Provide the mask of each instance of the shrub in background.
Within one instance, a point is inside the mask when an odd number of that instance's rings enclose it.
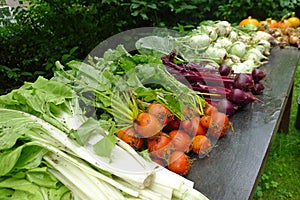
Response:
[[[188,1],[176,0],[155,1],[132,0],[46,0],[29,1],[30,5],[29,9],[16,9],[15,16],[17,23],[8,24],[4,27],[0,27],[0,93],[5,91],[5,89],[20,85],[26,80],[29,81],[35,80],[38,75],[42,75],[50,78],[54,69],[54,62],[57,60],[64,62],[74,59],[82,59],[99,43],[109,37],[123,31],[138,27],[155,26],[181,29],[181,31],[196,27],[202,20],[226,20],[232,23],[237,23],[242,19],[250,15],[259,19],[264,19],[267,17],[278,19],[289,11],[297,11],[300,7],[300,2],[296,0],[291,0],[287,1],[281,0],[275,4],[272,0],[256,1],[246,0],[242,1],[236,0],[192,0]]]

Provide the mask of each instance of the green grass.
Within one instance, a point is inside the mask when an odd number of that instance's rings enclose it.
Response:
[[[270,151],[266,161],[266,164],[259,182],[254,199],[257,200],[267,200],[296,199],[300,199],[300,131],[295,128],[295,124],[296,116],[298,108],[297,99],[300,95],[300,64],[296,72],[293,96],[292,109],[291,114],[290,129],[288,134],[277,133],[270,149]]]

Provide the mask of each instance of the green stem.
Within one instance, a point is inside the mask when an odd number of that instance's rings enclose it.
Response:
[[[126,104],[120,102],[111,97],[108,96],[104,94],[100,91],[99,91],[83,82],[65,71],[66,70],[61,69],[65,74],[66,76],[80,84],[92,90],[94,93],[99,95],[111,101],[111,103],[117,105],[113,107],[115,108],[115,110],[121,115],[122,115],[128,119],[127,122],[130,120],[133,121],[134,119],[133,113],[132,112],[126,105]],[[107,90],[111,96],[113,94],[112,91]],[[125,119],[124,121],[126,121]],[[129,113],[131,114],[128,114]]]
[[[292,14],[293,13],[288,13],[282,17],[281,20],[282,21],[283,21],[289,18]]]
[[[292,12],[291,15],[291,17],[295,17],[295,12]]]

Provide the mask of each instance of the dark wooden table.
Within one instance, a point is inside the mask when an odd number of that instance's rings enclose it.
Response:
[[[187,178],[195,182],[195,188],[207,196],[210,200],[243,200],[252,199],[267,156],[269,148],[275,135],[279,130],[282,132],[288,132],[289,119],[295,71],[299,62],[300,56],[300,51],[294,48],[285,48],[287,49],[273,48],[268,63],[262,67],[268,76],[264,81],[265,89],[263,95],[258,96],[264,103],[255,102],[247,106],[231,117],[234,129],[234,132],[230,131],[227,135],[219,140],[214,148],[210,153],[208,157],[196,160]]]

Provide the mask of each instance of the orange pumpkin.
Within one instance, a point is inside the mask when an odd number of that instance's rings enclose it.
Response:
[[[259,30],[263,31],[269,26],[267,22],[268,21],[260,21],[258,25],[259,29]]]
[[[300,19],[298,17],[292,16],[294,17],[291,17],[287,19],[291,25],[292,27],[296,27],[300,26]]]
[[[272,28],[278,28],[278,22],[275,20],[270,18],[270,19],[265,20],[268,22],[268,23],[271,29]]]
[[[249,24],[251,24],[257,27],[259,25],[259,21],[257,19],[253,18],[250,16],[247,18],[242,20],[239,24],[239,26],[243,26]]]
[[[291,23],[286,19],[282,20],[278,22],[278,27],[282,29],[287,29],[285,28],[291,27]]]
[[[278,28],[278,22],[276,20],[269,18],[264,21],[260,21],[258,26],[261,28],[259,29],[263,31],[264,30],[265,30],[266,27],[273,29],[271,28]]]

